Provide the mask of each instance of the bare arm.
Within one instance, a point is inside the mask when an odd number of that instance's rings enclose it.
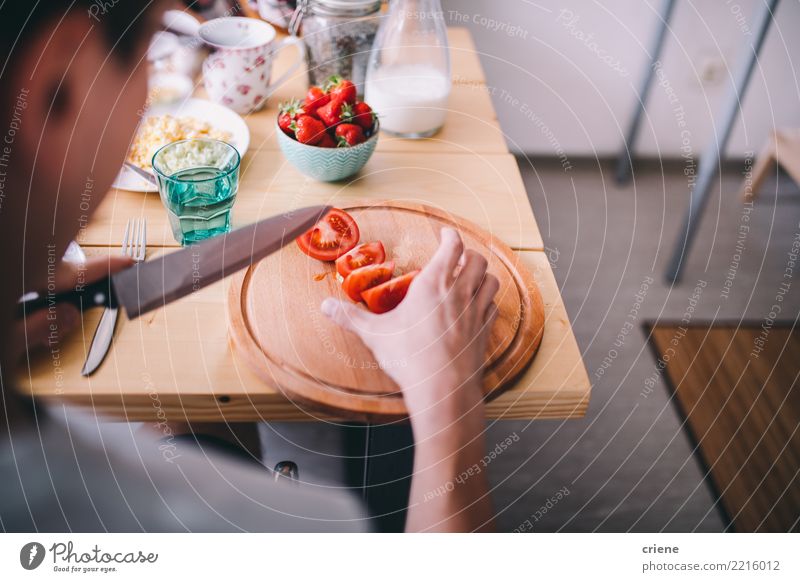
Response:
[[[440,248],[427,266],[413,282],[405,299],[395,310],[383,315],[374,315],[354,305],[330,299],[323,302],[323,311],[336,322],[358,334],[385,370],[402,389],[415,438],[414,470],[406,529],[410,531],[472,531],[491,528],[491,508],[485,472],[481,470],[480,462],[484,455],[484,411],[481,382],[489,333],[497,315],[493,300],[499,285],[497,279],[486,272],[486,260],[474,251],[464,251],[461,239],[453,229],[443,229]]]

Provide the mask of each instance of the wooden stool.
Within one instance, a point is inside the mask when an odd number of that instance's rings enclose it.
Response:
[[[796,183],[800,185],[800,129],[790,129],[788,130],[775,130],[770,136],[767,142],[758,156],[750,172],[749,180],[745,178],[740,193],[741,197],[746,201],[750,201],[755,198],[768,174],[776,163],[785,170]]]

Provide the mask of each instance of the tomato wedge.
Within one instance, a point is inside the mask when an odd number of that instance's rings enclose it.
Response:
[[[315,259],[323,261],[332,261],[353,249],[359,241],[360,233],[357,224],[349,214],[342,210],[333,208],[311,229],[296,239],[299,248],[306,254]]]
[[[339,275],[345,278],[354,270],[373,264],[383,263],[386,258],[385,250],[382,242],[378,241],[360,245],[347,253],[336,259],[336,267]]]
[[[342,289],[349,298],[356,302],[361,301],[363,292],[377,285],[384,283],[392,278],[394,270],[394,261],[371,265],[366,266],[355,270],[349,274],[342,284]]]
[[[395,278],[376,286],[370,288],[362,293],[362,298],[366,303],[369,310],[374,313],[379,314],[385,313],[392,310],[403,300],[407,293],[410,284],[419,271],[417,270]]]

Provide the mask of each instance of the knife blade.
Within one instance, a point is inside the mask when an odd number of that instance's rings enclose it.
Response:
[[[106,308],[96,329],[83,367],[81,371],[81,376],[90,376],[100,366],[108,352],[112,341],[118,317],[118,308]]]
[[[37,296],[18,303],[17,316],[65,301],[73,304],[81,310],[96,307],[123,307],[129,319],[134,319],[154,309],[162,307],[255,263],[281,248],[312,227],[330,210],[331,206],[313,206],[295,210],[254,223],[149,261],[139,263],[108,278],[65,292]]]

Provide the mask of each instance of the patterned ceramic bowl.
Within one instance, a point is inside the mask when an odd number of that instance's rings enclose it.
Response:
[[[378,140],[379,126],[377,120],[373,134],[364,142],[354,146],[334,148],[324,148],[301,143],[288,136],[276,125],[276,130],[280,147],[286,158],[302,173],[319,181],[336,181],[352,176],[361,170],[374,152]]]

